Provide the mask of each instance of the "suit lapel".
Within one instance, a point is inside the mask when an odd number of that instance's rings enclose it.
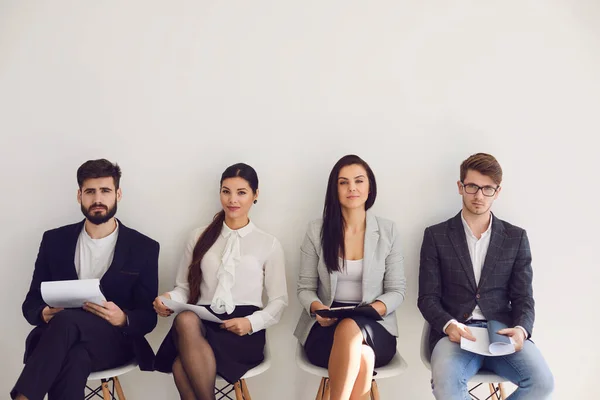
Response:
[[[379,238],[379,233],[377,221],[374,215],[368,212],[367,213],[363,254],[363,268],[362,283],[363,303],[365,300],[364,296],[367,292],[368,280],[373,259]]]
[[[72,225],[73,229],[70,229],[68,233],[68,237],[65,238],[66,250],[62,255],[64,257],[61,264],[65,266],[65,280],[77,280],[78,278],[77,271],[75,265],[75,254],[79,236],[83,228],[85,221],[85,219],[79,223]]]
[[[477,290],[472,262],[470,256],[460,212],[451,221],[449,225],[449,237],[451,242],[463,268],[473,289]]]
[[[101,285],[114,274],[118,272],[122,269],[129,251],[128,241],[129,233],[129,229],[122,224],[120,220],[117,220],[119,225],[119,230],[112,262],[108,269],[101,279]]]
[[[483,287],[485,281],[495,267],[497,261],[502,252],[502,248],[505,236],[504,224],[492,214],[492,229],[489,246],[483,266],[479,283],[479,287]]]

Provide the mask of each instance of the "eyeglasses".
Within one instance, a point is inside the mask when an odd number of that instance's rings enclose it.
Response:
[[[483,195],[487,197],[493,197],[498,189],[500,188],[498,187],[487,186],[481,187],[475,184],[465,184],[461,182],[461,184],[467,194],[475,194],[480,190],[481,190]]]

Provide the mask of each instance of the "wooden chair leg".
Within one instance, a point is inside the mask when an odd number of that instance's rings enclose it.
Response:
[[[330,400],[330,389],[329,378],[326,378],[324,385],[324,389],[323,400]]]
[[[243,397],[244,400],[251,400],[251,398],[245,379],[240,379],[241,386]]]
[[[102,391],[104,400],[112,400],[112,397],[109,390],[108,381],[104,379],[102,379],[101,382]]]
[[[113,377],[115,389],[119,400],[126,400],[124,393],[119,381],[118,377]]]
[[[378,388],[378,386],[375,380],[373,378],[372,382],[371,391],[371,399],[374,400],[380,400],[380,396]]]
[[[243,400],[243,396],[241,387],[240,382],[241,381],[237,381],[234,385],[234,388],[236,400]]]
[[[320,385],[315,400],[323,400],[324,388],[326,378],[322,378],[320,382]]]
[[[498,385],[500,393],[501,398],[502,400],[506,400],[506,394],[505,389],[503,383],[499,383]]]

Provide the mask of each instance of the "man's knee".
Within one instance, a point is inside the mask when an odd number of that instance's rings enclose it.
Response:
[[[189,332],[193,332],[197,331],[201,329],[202,323],[199,317],[194,313],[190,311],[185,311],[180,313],[175,317],[174,324],[175,328],[179,334]]]
[[[542,367],[533,372],[530,379],[530,386],[532,390],[542,398],[549,396],[554,390],[554,378],[552,373],[547,366]]]

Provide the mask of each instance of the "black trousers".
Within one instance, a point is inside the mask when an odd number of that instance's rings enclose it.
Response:
[[[56,314],[46,326],[36,328],[31,334],[40,336],[32,341],[28,340],[28,344],[35,348],[26,348],[25,366],[11,393],[11,398],[15,398],[18,393],[25,395],[29,400],[42,400],[47,392],[49,400],[81,400],[84,396],[86,381],[91,372],[117,367],[130,361],[133,357],[132,345],[129,339],[123,334],[121,329],[90,313],[80,309],[67,309]]]

